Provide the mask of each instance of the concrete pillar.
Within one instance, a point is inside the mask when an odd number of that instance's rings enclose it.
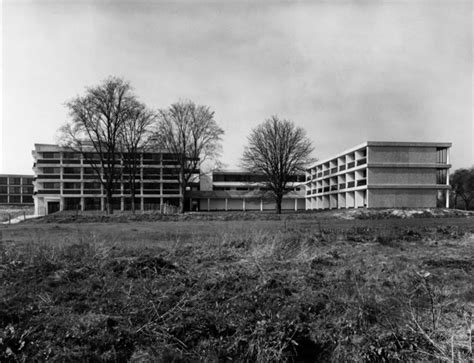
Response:
[[[449,189],[447,189],[446,192],[446,208],[449,208]],[[450,162],[450,148],[447,148],[446,156],[447,160],[447,164],[451,163]],[[446,185],[449,185],[449,169],[450,168],[446,169]]]
[[[124,210],[125,203],[123,195],[120,199],[120,200],[121,208],[120,206],[122,213]]]
[[[79,198],[81,199],[80,203],[81,211],[84,211],[85,209],[85,204],[84,197]]]
[[[299,210],[298,209],[297,202],[297,198],[295,198],[294,202],[295,200],[295,211]]]
[[[209,213],[210,209],[210,198],[208,198],[207,201],[207,210]]]
[[[263,211],[263,201],[261,198],[260,203],[260,211]]]
[[[63,211],[64,209],[64,197],[61,196],[60,199],[60,211]],[[47,209],[47,202],[45,202],[45,206]],[[46,216],[46,213],[45,214]]]
[[[245,202],[245,198],[243,198],[243,211],[247,210],[246,209]]]
[[[144,210],[144,198],[142,197],[140,197],[140,208],[143,213]]]
[[[228,211],[228,200],[229,199],[225,198],[225,211]]]

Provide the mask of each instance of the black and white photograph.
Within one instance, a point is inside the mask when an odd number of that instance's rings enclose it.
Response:
[[[474,362],[474,1],[468,0],[27,0],[0,0],[0,362],[300,362]]]

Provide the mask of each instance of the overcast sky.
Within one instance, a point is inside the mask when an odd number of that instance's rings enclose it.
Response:
[[[130,82],[139,98],[152,108],[163,108],[180,99],[187,99],[210,106],[215,112],[215,118],[225,131],[222,161],[230,168],[237,168],[249,130],[272,115],[293,120],[299,126],[305,128],[315,147],[315,157],[323,159],[365,141],[453,141],[451,158],[454,169],[474,165],[473,86],[473,6],[471,1],[326,1],[322,2],[254,1],[120,1],[35,1],[3,0],[2,5],[2,115],[0,173],[31,173],[33,143],[54,143],[57,129],[69,118],[63,103],[75,96],[84,94],[85,87],[96,85],[110,75],[122,77]]]

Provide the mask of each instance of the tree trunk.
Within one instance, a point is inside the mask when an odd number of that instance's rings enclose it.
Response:
[[[183,214],[184,213],[185,201],[185,186],[181,184],[180,185],[180,192],[179,207],[179,213]]]
[[[277,196],[276,201],[276,212],[277,214],[281,214],[282,208],[282,196]]]
[[[135,193],[132,189],[131,194],[131,208],[132,214],[135,214],[136,209],[135,204]]]
[[[180,170],[179,181],[180,196],[179,201],[179,213],[182,214],[184,213],[185,192],[186,188],[185,189],[184,176],[184,170],[182,169]]]
[[[113,213],[112,195],[112,193],[111,192],[107,192],[106,195],[106,212],[108,215],[112,215]]]

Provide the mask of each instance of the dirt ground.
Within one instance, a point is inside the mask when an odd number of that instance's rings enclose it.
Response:
[[[394,216],[392,211],[380,211],[373,215],[340,215],[336,212],[281,216],[250,214],[199,214],[160,220],[132,220],[121,215],[118,220],[86,219],[71,221],[68,215],[0,227],[0,361],[104,361],[108,362],[203,361],[273,361],[296,362],[329,361],[423,361],[444,360],[465,361],[472,360],[474,296],[474,216],[465,213],[423,212],[414,215]]]

